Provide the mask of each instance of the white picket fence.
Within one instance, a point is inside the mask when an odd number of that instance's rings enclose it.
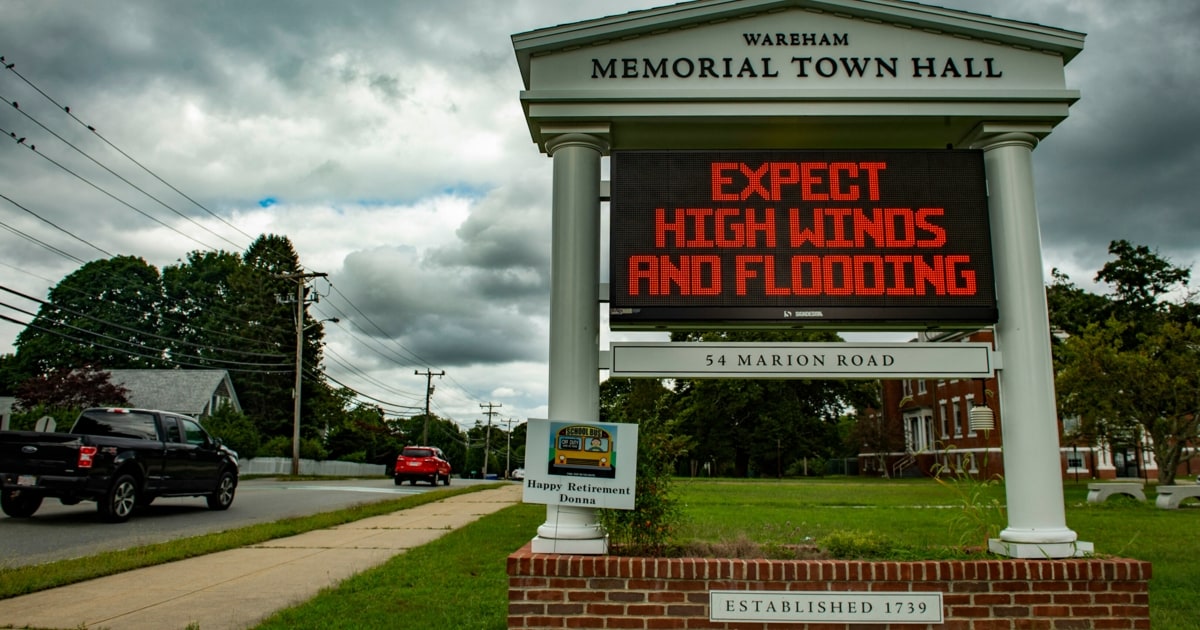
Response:
[[[383,477],[388,475],[387,467],[383,465],[340,461],[319,461],[301,458],[300,463],[300,475],[337,476],[376,476]],[[291,475],[292,463],[291,458],[267,457],[252,458],[239,461],[239,475]]]

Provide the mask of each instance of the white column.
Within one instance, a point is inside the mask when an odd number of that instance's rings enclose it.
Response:
[[[565,133],[546,141],[546,149],[553,159],[552,238],[548,413],[551,420],[594,421],[599,420],[599,306],[598,299],[600,252],[600,159],[609,148],[605,138],[583,133]],[[547,505],[547,521],[540,526],[532,543],[532,552],[540,553],[605,554],[609,548],[606,534],[598,522],[596,509],[571,506]]]
[[[975,146],[984,150],[999,318],[994,333],[1003,364],[998,376],[1001,408],[1003,412],[1002,435],[1007,498],[1008,527],[988,544],[993,552],[1020,558],[1066,558],[1092,552],[1092,543],[1077,542],[1077,534],[1066,527],[1053,371],[1042,265],[1041,241],[1033,185],[1032,151],[1038,140],[1028,133],[1005,133],[980,139]]]

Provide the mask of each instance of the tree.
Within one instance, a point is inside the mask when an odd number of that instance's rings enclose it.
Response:
[[[124,406],[128,404],[128,390],[122,386],[111,383],[109,372],[86,369],[74,370],[66,369],[57,369],[43,376],[37,376],[26,381],[17,388],[16,397],[20,406],[29,409],[39,406],[62,409],[77,409],[95,406]]]
[[[42,305],[32,323],[18,335],[15,343],[19,360],[30,375],[44,374],[56,369],[72,369],[85,366],[107,369],[163,367],[165,357],[164,344],[158,335],[163,298],[158,270],[141,259],[129,256],[118,256],[111,259],[88,262],[49,290],[48,303]]]
[[[681,431],[695,440],[691,453],[698,460],[716,464],[718,474],[731,474],[741,477],[752,473],[780,475],[796,462],[805,458],[826,459],[841,449],[837,423],[843,409],[861,406],[873,398],[864,383],[823,379],[726,379],[722,380],[680,380],[676,386]],[[673,340],[708,341],[780,342],[808,341],[819,342],[841,341],[835,333],[824,331],[741,331],[737,332],[673,335]]]
[[[1166,299],[1172,291],[1185,288],[1191,273],[1143,246],[1136,246],[1121,240],[1110,243],[1109,253],[1116,256],[1097,273],[1096,280],[1112,285],[1111,296],[1097,296],[1075,288],[1061,273],[1048,291],[1052,323],[1073,334],[1065,342],[1055,345],[1056,381],[1060,411],[1081,418],[1081,434],[1105,438],[1128,439],[1143,431],[1151,440],[1161,483],[1173,483],[1178,466],[1185,456],[1187,443],[1196,441],[1196,418],[1200,388],[1200,347],[1195,306],[1186,294],[1182,302]]]
[[[1072,335],[1080,333],[1089,323],[1106,320],[1113,310],[1113,302],[1106,297],[1091,293],[1075,285],[1066,274],[1056,268],[1051,271],[1053,282],[1046,288],[1050,327]]]
[[[0,354],[0,396],[13,396],[18,385],[25,380],[33,375],[27,374],[20,361],[14,352],[8,354]]]
[[[329,413],[335,423],[328,426],[326,437],[326,443],[330,458],[347,461],[354,461],[392,466],[403,444],[385,420],[383,410],[377,406],[365,404],[355,404],[350,399],[354,393],[350,390],[343,388],[335,393],[340,397],[345,397],[347,404],[338,414]]]
[[[188,357],[182,362],[198,366],[235,369],[243,364],[272,362],[286,366],[294,354],[262,351],[251,341],[236,334],[241,325],[235,311],[236,303],[229,279],[243,266],[240,256],[234,253],[192,251],[183,263],[163,267],[162,280],[165,307],[162,319],[164,336],[168,338],[168,353],[174,357]]]
[[[1174,484],[1178,466],[1189,455],[1184,447],[1197,440],[1200,415],[1200,329],[1190,324],[1164,323],[1153,332],[1140,336],[1138,347],[1126,348],[1123,341],[1130,325],[1115,319],[1089,326],[1082,335],[1071,337],[1062,346],[1062,366],[1056,380],[1062,412],[1080,416],[1086,432],[1108,438],[1138,428],[1151,438],[1160,484]]]
[[[214,436],[220,438],[225,445],[238,453],[240,459],[250,459],[257,456],[261,443],[261,438],[254,424],[245,414],[235,411],[231,405],[225,404],[203,421],[205,428]]]
[[[600,385],[600,422],[638,424],[638,453],[635,487],[636,500],[634,510],[600,510],[600,520],[616,544],[630,545],[639,553],[660,553],[671,539],[678,521],[677,501],[674,495],[672,477],[677,459],[686,453],[690,440],[679,435],[673,407],[675,400],[674,394],[658,379],[633,379],[611,378]]]
[[[287,237],[265,234],[254,241],[242,256],[243,264],[228,276],[233,315],[237,323],[236,335],[258,351],[295,358],[297,279],[287,277],[301,273],[298,255]],[[294,361],[287,366],[275,369],[264,367],[236,371],[231,374],[245,412],[257,423],[264,438],[277,436],[290,437],[293,430],[293,391],[295,383]],[[323,331],[322,326],[307,314],[307,308],[300,308],[303,314],[305,379],[302,389],[302,417],[311,419],[312,402],[325,394],[317,367],[321,363]],[[311,436],[317,427],[311,422],[301,422],[302,430]]]
[[[1124,240],[1111,241],[1107,252],[1117,258],[1106,263],[1096,275],[1096,280],[1114,286],[1113,301],[1121,308],[1139,312],[1156,311],[1160,309],[1160,297],[1177,287],[1186,285],[1190,276],[1190,270],[1174,265],[1145,246],[1135,246]]]

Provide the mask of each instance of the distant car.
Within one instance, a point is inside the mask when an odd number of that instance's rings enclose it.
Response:
[[[444,485],[449,485],[452,469],[443,452],[438,447],[424,446],[408,446],[403,449],[396,462],[393,475],[395,485],[400,485],[406,480],[413,485],[419,480],[427,481],[436,486],[440,480]]]
[[[524,480],[525,476],[525,469],[521,468],[516,468],[510,473],[510,478],[516,480]]]

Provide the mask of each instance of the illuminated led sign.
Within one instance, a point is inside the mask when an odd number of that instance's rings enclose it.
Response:
[[[807,150],[803,151],[613,151],[611,166],[610,324],[615,330],[668,326],[697,328],[734,324],[770,327],[829,326],[860,329],[935,326],[972,326],[994,323],[997,319],[983,158],[978,150]]]

